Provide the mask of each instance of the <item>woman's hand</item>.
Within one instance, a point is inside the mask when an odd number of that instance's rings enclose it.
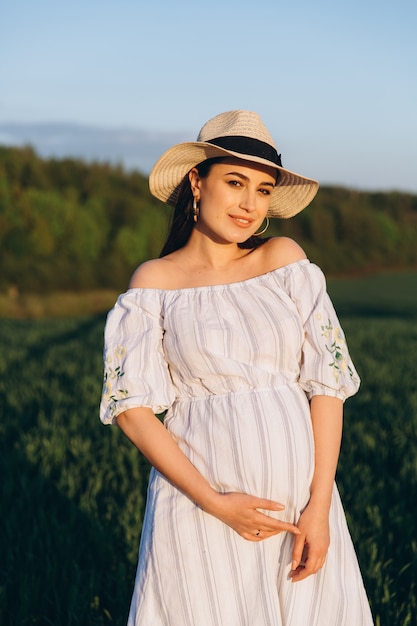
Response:
[[[317,572],[323,567],[326,557],[330,542],[328,512],[327,507],[320,507],[310,502],[300,517],[298,524],[300,534],[295,537],[292,559],[292,569],[290,576],[293,582],[298,582]]]
[[[285,509],[284,505],[268,499],[260,498],[243,493],[233,492],[218,495],[207,511],[215,516],[234,530],[243,538],[249,541],[260,541],[282,532],[290,532],[297,535],[301,532],[295,525],[279,520],[264,513],[260,510],[269,511],[281,511]]]

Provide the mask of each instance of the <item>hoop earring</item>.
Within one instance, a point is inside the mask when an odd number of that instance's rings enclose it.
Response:
[[[255,232],[253,236],[259,236],[265,233],[269,226],[270,225],[270,221],[268,216],[266,216],[266,224],[264,228],[258,232]]]
[[[197,198],[195,196],[193,199],[193,218],[194,222],[197,222],[199,217],[199,213],[200,211]]]

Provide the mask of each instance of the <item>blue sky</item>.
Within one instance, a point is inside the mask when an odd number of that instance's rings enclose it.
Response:
[[[413,0],[400,0],[388,4],[372,0],[283,2],[279,0],[215,0],[205,3],[180,0],[145,2],[141,0],[0,0],[0,124],[73,123],[102,130],[124,130],[124,142],[130,131],[146,131],[147,141],[155,137],[168,147],[175,141],[194,139],[204,121],[224,110],[242,108],[258,111],[274,137],[286,167],[328,183],[367,189],[396,189],[417,192],[417,3]],[[101,146],[103,159],[106,148]]]

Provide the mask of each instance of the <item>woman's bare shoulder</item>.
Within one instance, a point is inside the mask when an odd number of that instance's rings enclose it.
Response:
[[[292,239],[287,237],[273,237],[266,242],[260,249],[264,255],[265,261],[270,269],[275,269],[307,258],[305,253],[299,244]]]
[[[145,262],[138,267],[132,276],[130,281],[129,288],[162,289],[167,288],[170,284],[170,277],[173,270],[173,265],[168,258],[162,258],[150,260]]]

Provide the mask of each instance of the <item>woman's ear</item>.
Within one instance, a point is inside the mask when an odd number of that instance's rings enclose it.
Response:
[[[194,197],[198,200],[199,200],[200,196],[200,185],[201,179],[198,172],[197,168],[194,168],[188,173],[192,193]]]

